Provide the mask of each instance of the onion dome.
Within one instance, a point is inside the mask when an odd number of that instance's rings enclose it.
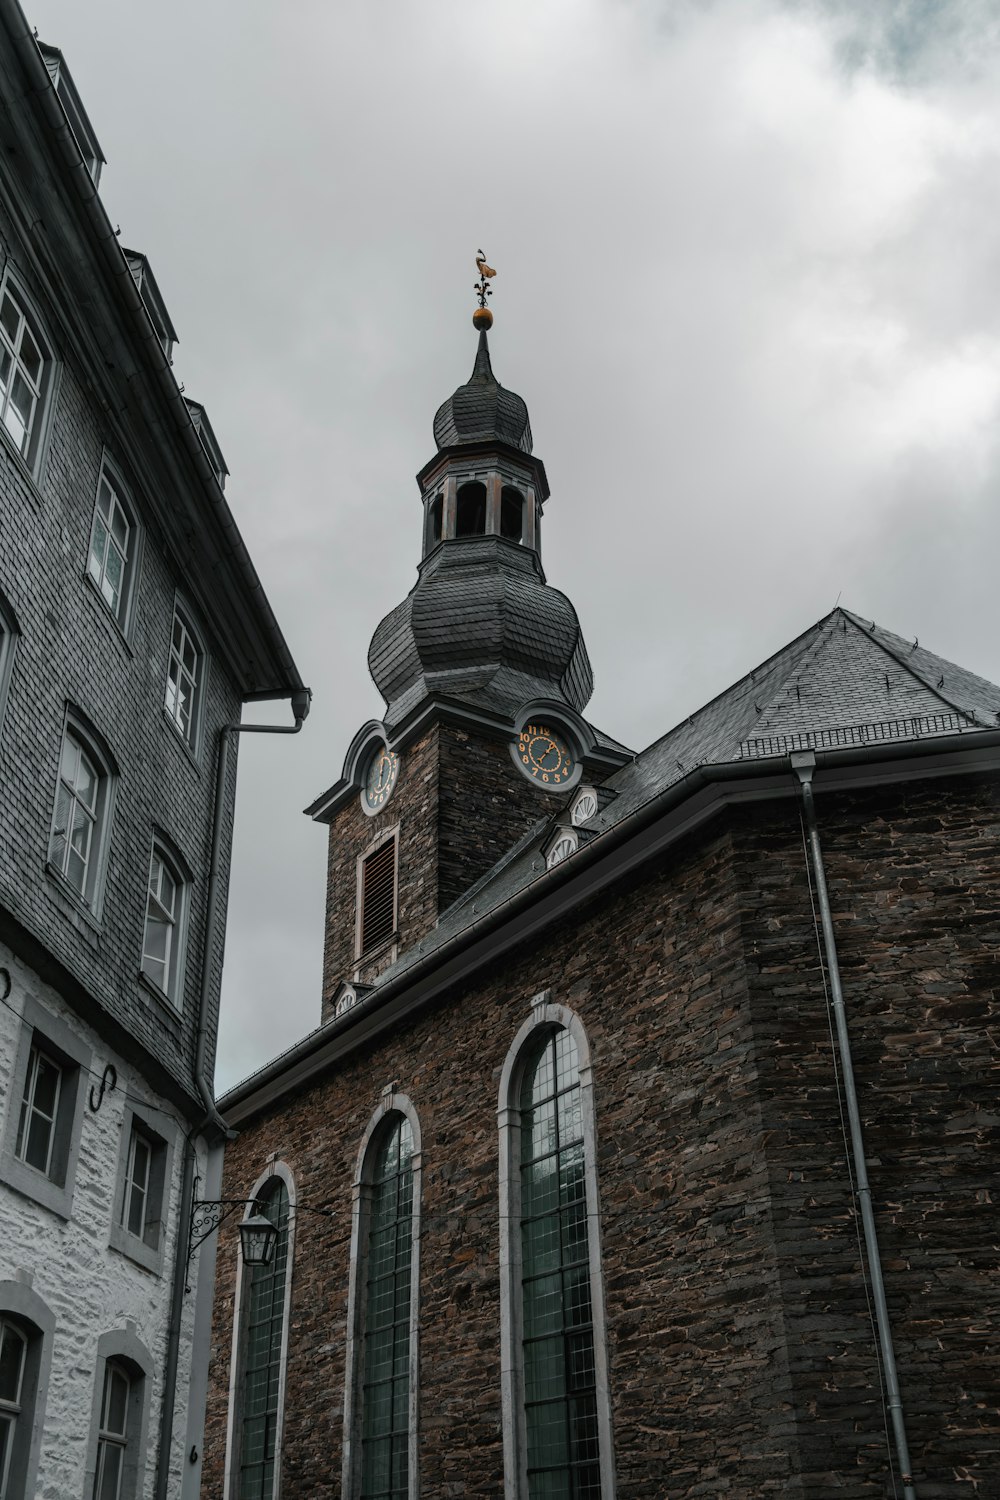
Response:
[[[523,398],[499,385],[492,371],[486,329],[480,331],[476,360],[470,381],[458,389],[437,411],[433,425],[434,437],[439,450],[473,443],[500,442],[527,453],[532,452],[532,439],[527,408]]]
[[[542,698],[561,700],[581,712],[593,692],[592,671],[575,608],[563,593],[546,585],[536,554],[496,537],[487,536],[444,543],[423,562],[415,589],[377,627],[369,651],[369,669],[387,705],[386,724],[396,727],[416,705],[431,695],[456,698],[508,717],[527,700]]]

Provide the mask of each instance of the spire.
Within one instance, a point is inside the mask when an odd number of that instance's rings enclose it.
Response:
[[[475,361],[470,379],[442,404],[435,415],[433,427],[435,441],[439,450],[474,443],[499,442],[527,453],[532,452],[532,438],[527,407],[522,398],[498,383],[492,368],[486,328],[481,328]]]

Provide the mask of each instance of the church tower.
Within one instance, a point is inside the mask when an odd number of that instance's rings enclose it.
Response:
[[[542,513],[550,493],[543,463],[534,455],[526,403],[499,383],[491,367],[485,276],[474,322],[480,333],[472,374],[439,408],[432,423],[436,452],[417,474],[422,509],[421,558],[413,591],[376,627],[369,651],[369,668],[386,705],[384,719],[362,726],[348,752],[340,780],[305,811],[330,827],[323,993],[323,1021],[354,1004],[360,993],[435,926],[440,914],[459,901],[523,838],[632,758],[631,751],[596,730],[583,715],[593,690],[593,675],[577,614],[569,599],[547,583],[541,560]]]

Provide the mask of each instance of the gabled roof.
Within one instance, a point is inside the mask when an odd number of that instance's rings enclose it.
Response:
[[[601,835],[699,768],[786,759],[792,751],[813,748],[829,751],[867,745],[911,743],[996,728],[1000,722],[1000,687],[840,607],[643,751],[605,783],[617,794],[587,826]],[[397,977],[480,915],[501,906],[546,872],[541,848],[552,821],[544,820],[533,829],[443,915],[437,928],[380,977],[377,987]]]

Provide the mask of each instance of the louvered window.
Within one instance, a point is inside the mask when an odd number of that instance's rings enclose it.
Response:
[[[392,837],[364,859],[362,869],[362,900],[361,950],[364,954],[380,945],[390,937],[395,928],[396,868],[396,838]]]

